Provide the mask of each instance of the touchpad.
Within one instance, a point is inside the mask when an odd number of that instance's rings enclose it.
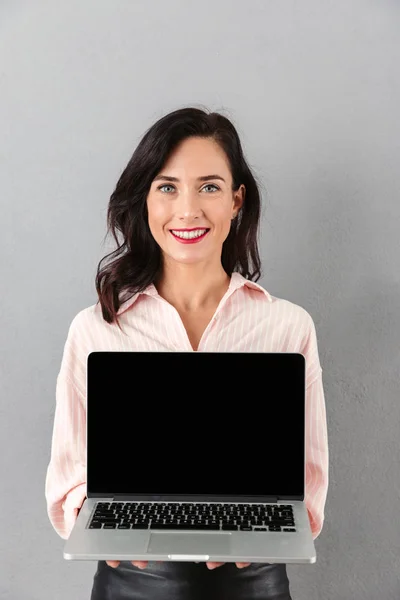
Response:
[[[173,555],[194,555],[198,556],[205,555],[225,555],[229,554],[230,548],[230,533],[224,533],[217,534],[207,533],[197,533],[189,532],[185,533],[165,532],[152,532],[147,552],[156,554]]]

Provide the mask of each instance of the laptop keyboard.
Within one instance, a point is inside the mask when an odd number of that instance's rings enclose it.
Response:
[[[127,529],[200,530],[251,531],[260,532],[273,531],[296,532],[292,505],[272,504],[241,504],[219,503],[185,503],[115,502],[98,502],[89,525],[89,529]]]

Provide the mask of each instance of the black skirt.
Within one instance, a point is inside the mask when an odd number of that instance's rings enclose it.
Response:
[[[94,578],[90,600],[292,600],[290,593],[286,568],[286,564],[260,564],[256,563],[240,569],[233,563],[225,564],[212,570],[208,569],[205,563],[172,562],[149,562],[145,569],[140,569],[132,565],[131,561],[121,561],[117,568],[109,567],[105,561],[99,561]]]

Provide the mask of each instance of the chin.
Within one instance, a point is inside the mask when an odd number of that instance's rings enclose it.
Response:
[[[206,261],[206,257],[202,257],[198,256],[199,257],[177,256],[172,256],[169,258],[176,262],[184,264],[194,264],[202,262],[204,262],[205,259]]]
[[[210,256],[203,255],[197,254],[199,255],[194,255],[194,253],[180,253],[182,254],[176,253],[165,253],[166,257],[169,261],[184,264],[195,264],[203,262],[210,259]]]

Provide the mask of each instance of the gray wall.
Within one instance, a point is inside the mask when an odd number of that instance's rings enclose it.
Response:
[[[317,564],[306,566],[287,565],[293,599],[399,600],[400,594],[399,446],[400,286],[399,266],[400,190],[400,75],[400,4],[393,1],[208,1],[197,4],[180,0],[166,2],[77,0],[39,2],[0,1],[0,84],[1,316],[0,363],[1,388],[0,423],[0,598],[23,600],[89,598],[96,563],[64,561],[63,544],[47,519],[44,492],[55,406],[55,385],[69,323],[79,310],[96,302],[94,279],[97,263],[111,245],[102,246],[108,197],[144,130],[166,112],[191,104],[222,110],[237,124],[249,162],[263,183],[264,208],[262,230],[263,285],[273,294],[304,306],[315,319],[326,398],[330,451],[330,481],[323,532],[316,541]]]

